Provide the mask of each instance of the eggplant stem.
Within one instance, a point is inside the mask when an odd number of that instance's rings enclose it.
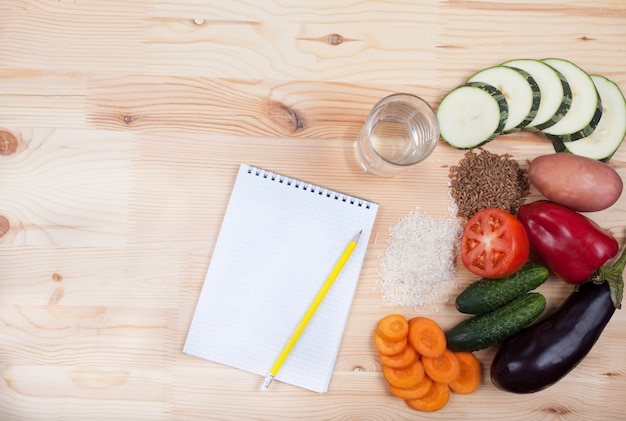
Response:
[[[611,298],[616,309],[621,309],[621,303],[623,296],[624,290],[623,273],[626,267],[626,246],[617,261],[611,267],[601,267],[599,270],[599,282],[606,281],[609,286]]]

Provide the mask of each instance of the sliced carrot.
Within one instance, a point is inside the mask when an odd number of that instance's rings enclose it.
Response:
[[[414,364],[419,358],[419,356],[412,346],[406,346],[403,350],[397,354],[393,355],[386,355],[381,353],[380,357],[383,364],[392,368],[405,368],[410,366]]]
[[[396,396],[403,399],[417,399],[422,397],[426,395],[432,386],[433,382],[428,376],[424,376],[423,380],[415,386],[410,388],[400,388],[390,385],[389,385],[391,393]]]
[[[460,365],[460,373],[456,380],[449,383],[449,387],[455,392],[461,394],[470,394],[477,390],[481,383],[482,371],[480,362],[472,352],[454,352]]]
[[[393,342],[392,341],[388,341],[381,337],[379,333],[375,330],[374,335],[375,347],[379,350],[380,354],[391,356],[402,352],[407,345],[407,339],[402,340]]]
[[[425,375],[423,365],[418,359],[413,365],[403,369],[396,369],[383,365],[383,374],[388,383],[392,386],[400,388],[410,388],[419,384],[423,379]]]
[[[434,382],[426,395],[417,399],[406,399],[405,401],[408,406],[413,409],[426,412],[433,412],[439,410],[445,406],[449,400],[450,396],[450,389],[448,385],[443,383]]]
[[[432,379],[436,382],[447,384],[457,379],[460,372],[460,364],[455,354],[447,348],[440,357],[434,358],[423,357],[422,360],[425,372]]]
[[[409,329],[408,340],[418,353],[424,357],[435,358],[441,356],[446,349],[447,345],[445,334],[439,325],[431,319],[424,317],[417,317],[409,320]]]
[[[406,339],[409,331],[408,323],[405,317],[399,314],[391,314],[380,320],[377,325],[376,330],[383,339],[393,342]]]

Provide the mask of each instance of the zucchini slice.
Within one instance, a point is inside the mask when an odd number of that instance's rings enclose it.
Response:
[[[523,70],[515,68],[503,66],[495,66],[480,71],[469,78],[467,82],[481,82],[486,83],[495,87],[503,94],[507,102],[509,114],[502,133],[507,133],[514,132],[524,127],[533,120],[539,107],[540,99],[540,91],[537,84],[529,73]]]
[[[540,103],[535,118],[524,128],[532,130],[543,130],[553,125],[563,118],[571,106],[572,96],[571,90],[569,85],[563,74],[551,66],[541,61],[533,59],[514,59],[504,63],[501,65],[517,68],[525,71],[530,74],[538,86],[540,91]]]
[[[619,147],[623,141],[626,134],[626,101],[622,92],[617,84],[605,77],[598,75],[591,75],[591,78],[595,85],[600,96],[603,109],[601,118],[597,126],[592,134],[574,142],[563,142],[558,139],[552,139],[554,148],[556,152],[569,152],[573,154],[584,156],[605,162],[608,162]]]
[[[449,92],[442,100],[437,109],[437,115],[442,139],[452,146],[458,149],[469,149],[481,146],[501,134],[508,116],[508,105],[502,93],[496,88],[488,84],[479,82],[463,84]]]
[[[591,135],[598,124],[602,113],[602,106],[600,97],[592,80],[586,72],[571,62],[563,59],[553,58],[548,58],[541,61],[553,67],[564,75],[568,82],[572,93],[572,102],[570,108],[564,117],[552,126],[540,130],[551,140],[555,139],[565,142],[575,141]]]

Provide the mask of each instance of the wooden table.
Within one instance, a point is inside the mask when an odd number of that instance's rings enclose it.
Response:
[[[374,289],[390,226],[415,208],[433,216],[448,216],[447,172],[464,154],[441,142],[427,161],[392,180],[362,174],[353,157],[353,142],[372,104],[393,91],[417,93],[436,107],[443,95],[476,71],[514,58],[562,57],[573,61],[589,72],[606,75],[626,90],[626,4],[618,0],[410,1],[321,0],[316,2],[160,0],[4,0],[0,6],[0,267],[0,418],[4,420],[246,420],[328,419],[363,420],[436,419],[618,420],[626,417],[626,310],[617,312],[592,352],[567,378],[548,390],[534,395],[513,395],[494,389],[487,374],[494,349],[477,352],[485,371],[482,388],[471,396],[454,395],[444,410],[433,414],[416,413],[388,393],[370,333],[377,320],[390,312],[432,317],[447,329],[462,318],[449,300],[418,311],[391,306]],[[379,202],[380,209],[328,394],[318,394],[276,382],[269,393],[259,391],[260,377],[182,354],[182,348],[239,163],[251,163]],[[523,165],[535,156],[553,152],[548,141],[535,134],[521,133],[499,137],[485,147],[493,153],[509,153]],[[626,195],[611,208],[590,216],[625,243]],[[570,287],[554,278],[541,288],[553,309],[570,293]],[[626,148],[620,149],[610,164],[626,176]],[[459,289],[476,279],[459,264],[457,277]]]

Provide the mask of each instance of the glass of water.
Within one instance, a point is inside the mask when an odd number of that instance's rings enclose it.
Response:
[[[426,159],[433,151],[439,139],[440,132],[437,117],[434,111],[426,101],[414,95],[403,93],[398,93],[386,97],[377,102],[371,110],[355,144],[357,158],[365,172],[382,176],[393,176],[402,170]]]

